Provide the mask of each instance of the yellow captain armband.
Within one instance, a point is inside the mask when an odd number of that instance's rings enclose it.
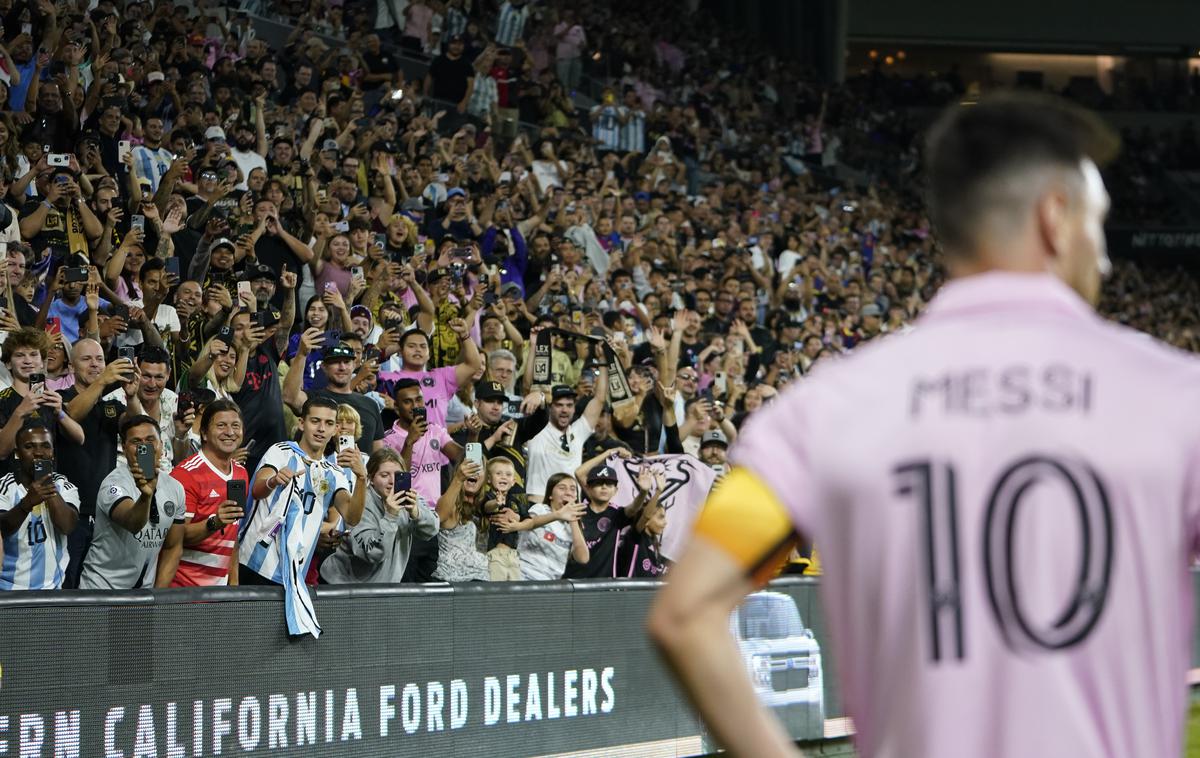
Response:
[[[694,526],[695,535],[720,548],[736,561],[757,586],[765,585],[787,561],[799,539],[786,508],[762,479],[748,469],[735,467],[718,485],[710,495]]]

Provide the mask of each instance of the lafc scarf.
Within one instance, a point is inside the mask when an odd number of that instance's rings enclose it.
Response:
[[[620,403],[634,400],[623,367],[615,353],[602,338],[559,329],[544,329],[538,333],[534,344],[533,365],[533,383],[539,386],[551,383],[551,359],[552,355],[551,338],[556,335],[565,337],[572,340],[584,340],[601,345],[608,368],[608,401],[615,406]]]
[[[69,209],[63,214],[69,250],[72,255],[79,254],[90,260],[89,247],[84,231],[80,214],[75,209]]]

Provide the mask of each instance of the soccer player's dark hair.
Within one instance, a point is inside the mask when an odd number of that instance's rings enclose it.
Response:
[[[925,145],[926,200],[937,235],[947,252],[959,255],[972,249],[978,242],[976,237],[987,214],[1004,209],[1005,202],[1027,201],[1029,195],[1007,190],[1007,178],[1025,171],[1055,167],[1075,172],[1085,158],[1103,167],[1119,150],[1119,136],[1096,115],[1061,98],[1033,92],[1001,92],[983,98],[975,104],[963,104],[946,110],[929,130]]]

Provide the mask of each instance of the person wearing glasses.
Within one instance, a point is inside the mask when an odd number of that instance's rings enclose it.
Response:
[[[607,400],[608,390],[608,369],[606,364],[600,363],[594,393],[579,419],[574,419],[577,392],[564,384],[552,387],[548,414],[549,420],[545,427],[529,441],[526,483],[526,491],[531,502],[541,502],[549,479],[554,473],[573,473],[583,462],[582,454],[585,441],[592,435]]]

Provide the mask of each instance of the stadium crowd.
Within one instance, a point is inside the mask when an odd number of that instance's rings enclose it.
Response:
[[[696,15],[684,19],[651,5],[500,2],[273,3],[296,27],[283,49],[270,50],[244,16],[211,2],[62,4],[16,1],[4,17],[0,69],[0,238],[4,243],[0,514],[0,590],[277,584],[286,589],[293,632],[314,630],[305,584],[658,576],[668,563],[662,546],[672,485],[656,461],[689,457],[720,474],[741,422],[819,362],[909,326],[942,281],[928,223],[908,179],[918,164],[912,127],[872,107],[869,85],[822,92],[811,74]],[[1197,349],[1196,284],[1190,277],[1120,266],[1105,299],[1109,313],[1188,349]],[[862,189],[836,184],[825,169],[844,159],[889,177]],[[398,56],[429,56],[427,76],[406,82]],[[576,107],[573,93],[592,76],[603,81],[594,107]]]

